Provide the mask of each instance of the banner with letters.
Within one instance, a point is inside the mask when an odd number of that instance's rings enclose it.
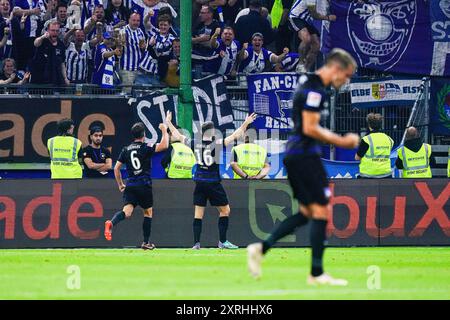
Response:
[[[355,57],[360,67],[392,72],[426,75],[446,76],[450,75],[450,0],[390,0],[386,1],[368,0],[363,1],[331,0],[331,12],[337,16],[337,20],[331,23],[330,31],[331,39],[331,46],[345,49]]]
[[[388,78],[375,80],[364,80],[354,78],[350,84],[351,102],[353,107],[360,108],[365,108],[396,105],[401,106],[412,106],[417,98],[419,92],[419,88],[421,84],[421,79],[395,78]]]
[[[0,186],[0,249],[14,248],[133,247],[141,243],[142,216],[135,214],[121,226],[111,241],[104,240],[103,231],[105,219],[110,219],[115,211],[123,205],[122,196],[113,180],[94,179],[61,181],[49,180],[3,180]],[[450,245],[450,221],[448,215],[450,208],[450,184],[448,179],[387,179],[374,179],[356,180],[343,179],[330,182],[331,197],[330,202],[331,211],[327,228],[329,246],[428,245]],[[267,181],[244,180],[230,181],[222,182],[233,207],[233,217],[230,221],[229,236],[237,246],[244,247],[250,243],[264,240],[279,223],[298,211],[298,203],[292,196],[291,188],[287,180]],[[153,184],[155,218],[152,223],[152,239],[158,247],[189,248],[192,240],[192,194],[196,185],[190,180],[156,180]],[[202,245],[206,247],[217,246],[217,214],[206,214],[203,223]],[[308,232],[299,232],[283,238],[277,246],[309,246]]]
[[[297,86],[299,75],[292,73],[262,73],[247,75],[249,110],[250,113],[255,112],[259,115],[252,126],[256,129],[278,129],[282,131],[287,131],[293,126],[291,114],[292,108],[292,94]]]
[[[450,78],[431,78],[431,89],[430,112],[430,131],[434,134],[446,135],[450,135]]]
[[[230,102],[227,98],[227,90],[225,85],[223,76],[214,75],[199,80],[195,80],[192,88],[194,101],[193,112],[193,134],[199,132],[200,125],[205,122],[210,121],[214,122],[216,128],[223,133],[227,131],[234,130],[234,120]],[[147,126],[147,137],[150,143],[155,143],[161,139],[161,132],[158,128],[159,124],[162,123],[167,111],[171,111],[173,115],[172,123],[177,123],[177,107],[178,100],[176,96],[172,95],[168,95],[160,91],[135,99],[130,99],[129,103],[131,104],[134,114],[135,121],[141,121]]]
[[[103,146],[110,149],[113,159],[117,159],[122,146],[129,142],[131,138],[130,129],[133,119],[127,100],[120,98],[100,98],[96,99],[88,98],[65,99],[55,98],[2,98],[0,112],[0,163],[12,162],[17,163],[50,163],[46,144],[48,139],[57,134],[56,122],[63,118],[70,118],[74,120],[75,126],[74,135],[81,140],[84,146],[88,145],[89,128],[94,125],[98,125],[104,128]]]

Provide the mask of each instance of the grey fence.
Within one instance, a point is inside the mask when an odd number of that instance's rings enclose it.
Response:
[[[330,116],[323,121],[322,125],[329,128],[338,133],[354,132],[362,135],[368,131],[366,120],[367,113],[374,112],[381,113],[384,117],[384,123],[383,127],[386,133],[394,139],[396,146],[400,143],[411,116],[412,105],[407,107],[392,106],[364,109],[359,109],[352,106],[349,87],[345,87],[332,93],[331,100]],[[58,96],[62,98],[87,97],[95,98],[99,96],[113,98],[122,97],[126,94],[133,96],[139,96],[157,90],[164,90],[164,87],[135,86],[129,87],[123,87],[119,86],[112,89],[103,89],[95,85],[75,85],[58,88],[53,87],[24,85],[20,86],[8,85],[0,88],[0,98],[21,97]],[[246,81],[241,81],[243,77],[238,76],[237,80],[228,80],[228,97],[233,109],[236,126],[240,126],[249,110]],[[429,81],[426,81],[422,99],[418,104],[416,115],[411,124],[426,130],[427,123],[426,109],[429,97]],[[282,135],[279,139],[286,140],[288,135]],[[436,139],[446,139],[441,137],[432,137]]]

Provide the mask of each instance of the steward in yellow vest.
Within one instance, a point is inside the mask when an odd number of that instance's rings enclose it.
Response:
[[[398,169],[402,170],[402,178],[432,178],[432,174],[430,166],[432,161],[434,162],[434,158],[432,156],[432,150],[430,144],[423,143],[416,128],[412,127],[407,129],[406,133],[404,146],[400,147],[397,151],[398,157],[395,164]]]
[[[394,143],[392,139],[387,135],[379,131],[382,125],[382,118],[381,114],[370,113],[367,117],[368,126],[369,126],[370,133],[363,138],[354,159],[360,160],[359,170],[360,168],[360,177],[367,178],[388,178],[392,177],[390,158],[391,151]]]
[[[192,179],[192,170],[196,162],[195,156],[191,148],[180,142],[175,140],[173,136],[169,130],[169,135],[171,144],[167,150],[164,156],[161,161],[161,164],[164,168],[167,174],[167,177],[173,179]]]
[[[79,162],[79,158],[81,158],[81,152],[82,144],[80,140],[72,136],[74,128],[73,120],[65,118],[57,122],[58,130],[58,136],[51,138],[47,141],[47,146],[51,162],[51,179],[82,179],[82,168]]]
[[[234,179],[263,179],[267,175],[270,170],[270,165],[268,161],[266,149],[254,143],[249,143],[249,139],[247,135],[246,142],[237,146],[233,147],[232,152],[233,159],[231,163],[232,168],[234,173]]]

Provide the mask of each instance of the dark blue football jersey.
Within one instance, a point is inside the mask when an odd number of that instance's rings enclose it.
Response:
[[[145,143],[138,142],[134,142],[129,145],[123,148],[119,156],[118,161],[126,165],[127,174],[128,174],[127,186],[146,185],[151,184],[151,159],[155,151],[155,146],[150,147]]]
[[[292,133],[288,141],[286,149],[288,154],[303,154],[307,155],[316,154],[320,154],[320,142],[304,134],[302,122],[303,120],[302,113],[304,110],[312,112],[317,112],[321,113],[325,109],[325,105],[328,104],[328,94],[324,85],[320,77],[314,73],[310,75],[302,75],[299,80],[299,84],[294,93],[293,100],[293,110],[292,115],[294,126]]]
[[[194,170],[194,175],[193,177],[194,181],[213,182],[221,182],[220,169],[219,165],[222,159],[223,143],[223,139],[216,140],[214,139],[210,141],[206,140],[189,142],[196,158],[197,163]]]

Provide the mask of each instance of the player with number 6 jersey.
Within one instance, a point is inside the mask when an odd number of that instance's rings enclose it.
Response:
[[[168,126],[174,138],[189,146],[193,149],[197,162],[193,178],[196,184],[194,192],[193,201],[195,209],[193,225],[194,241],[193,249],[200,250],[200,237],[202,229],[202,221],[208,199],[212,206],[215,206],[219,212],[219,219],[218,223],[219,235],[219,240],[218,247],[222,249],[235,249],[239,248],[227,240],[227,234],[230,211],[230,207],[226,193],[221,183],[221,179],[219,165],[222,158],[221,154],[225,145],[225,147],[243,136],[247,128],[256,118],[256,114],[249,115],[241,126],[229,136],[224,139],[218,137],[221,131],[216,131],[213,122],[207,122],[202,125],[200,139],[195,139],[191,141],[181,134],[171,122],[171,114],[166,118]]]
[[[113,219],[105,221],[105,229],[104,233],[105,237],[108,241],[112,240],[112,228],[117,225],[120,221],[130,217],[135,207],[139,205],[143,210],[144,215],[143,228],[143,235],[144,239],[141,248],[145,250],[151,250],[155,248],[155,245],[149,242],[151,230],[153,199],[151,173],[151,159],[154,153],[166,150],[168,146],[169,139],[166,126],[162,123],[158,126],[162,133],[162,138],[159,144],[153,145],[149,145],[145,143],[145,125],[140,122],[132,125],[131,132],[134,140],[131,144],[123,148],[117,161],[114,170],[115,177],[119,189],[123,194],[124,206],[122,210],[115,213]],[[123,182],[120,170],[125,163],[128,177],[126,186]]]

